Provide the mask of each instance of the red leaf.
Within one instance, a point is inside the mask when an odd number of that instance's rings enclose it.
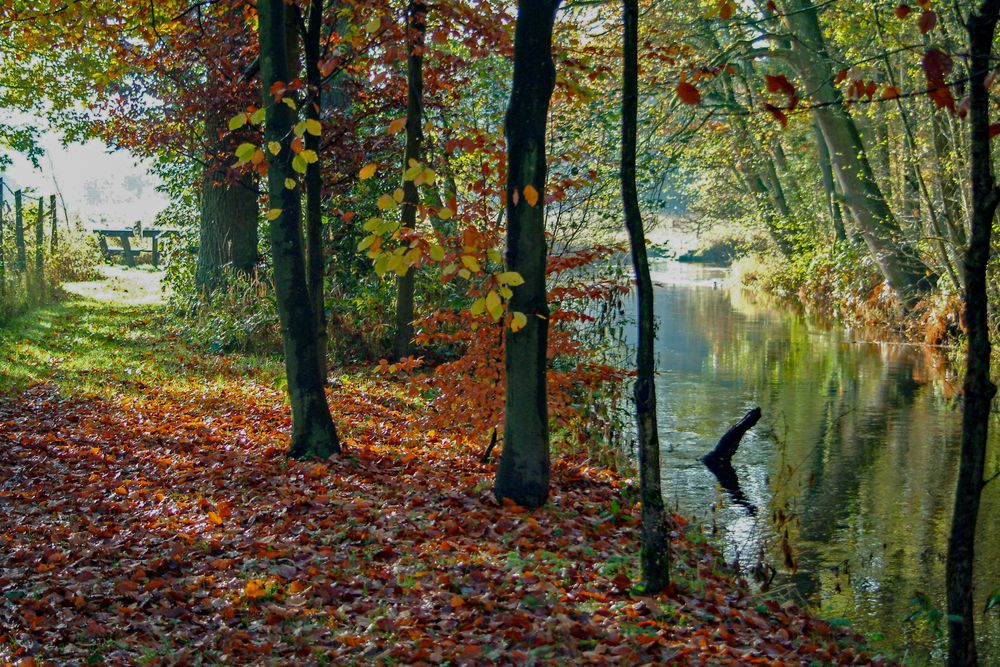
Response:
[[[676,91],[678,96],[683,103],[690,105],[695,105],[701,102],[701,95],[698,89],[693,85],[687,82],[682,82],[678,84]]]
[[[769,103],[765,103],[765,108],[783,127],[787,127],[788,122],[787,115],[779,108]]]
[[[901,20],[906,18],[912,11],[912,9],[908,4],[902,3],[895,8],[894,12],[897,18]]]
[[[766,86],[768,91],[774,93],[780,92],[790,95],[795,95],[795,86],[789,82],[785,75],[765,75]]]
[[[989,138],[991,139],[995,137],[1000,134],[1000,122],[993,122],[989,127]]]
[[[931,10],[927,10],[922,13],[918,23],[921,33],[926,34],[936,26],[937,22],[937,15],[935,11]]]

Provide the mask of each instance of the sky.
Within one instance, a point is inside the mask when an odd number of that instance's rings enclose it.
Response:
[[[139,220],[145,226],[150,226],[157,213],[168,205],[166,197],[155,190],[161,181],[148,171],[147,166],[127,151],[113,150],[100,141],[73,144],[63,147],[58,136],[51,131],[44,131],[40,143],[47,153],[39,159],[40,169],[35,169],[30,161],[19,155],[11,154],[13,164],[1,172],[5,182],[13,188],[34,188],[34,196],[55,194],[54,180],[58,185],[71,217],[78,215],[86,227],[113,226],[129,227]],[[0,109],[5,121],[12,120],[12,115]]]

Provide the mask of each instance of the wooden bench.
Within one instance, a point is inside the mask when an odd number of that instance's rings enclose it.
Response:
[[[151,248],[133,248],[132,241],[135,237],[134,229],[127,229],[98,229],[93,231],[97,234],[101,251],[106,259],[111,260],[121,256],[127,266],[135,266],[138,255],[143,252],[151,253],[153,267],[158,267],[160,259],[159,238],[176,234],[177,230],[161,229],[148,229],[142,230],[142,237],[151,239]],[[108,238],[118,239],[120,247],[115,248],[108,245]]]

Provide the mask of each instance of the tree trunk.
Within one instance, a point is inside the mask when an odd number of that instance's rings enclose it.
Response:
[[[256,189],[245,175],[235,180],[229,173],[228,162],[239,141],[238,135],[227,133],[220,137],[224,129],[218,117],[213,116],[206,121],[204,135],[207,147],[200,211],[199,247],[196,272],[196,285],[199,291],[207,295],[217,288],[224,267],[230,266],[235,272],[250,275],[258,262],[258,205]]]
[[[877,183],[856,125],[843,104],[841,93],[833,84],[833,74],[820,26],[817,12],[812,0],[787,0],[786,19],[796,36],[792,44],[792,62],[810,93],[818,104],[814,113],[828,147],[836,176],[847,205],[882,275],[906,307],[913,306],[933,285],[934,281],[915,249],[908,244]]]
[[[546,247],[544,228],[546,165],[545,136],[549,103],[555,82],[555,67],[552,57],[552,33],[559,0],[519,0],[516,20],[512,89],[505,120],[507,147],[507,178],[506,191],[507,235],[506,261],[508,270],[520,273],[525,282],[514,289],[509,304],[510,311],[525,313],[527,320],[525,327],[516,333],[507,331],[505,354],[506,388],[504,444],[496,476],[494,491],[498,499],[507,498],[523,506],[538,507],[547,501],[550,469],[546,376],[547,371],[548,309],[546,287]]]
[[[289,453],[293,458],[326,457],[339,451],[339,444],[324,390],[324,378],[320,375],[319,351],[316,339],[316,317],[307,284],[301,222],[300,188],[287,189],[284,182],[295,175],[291,165],[294,116],[289,106],[276,101],[270,91],[274,83],[288,81],[289,72],[286,36],[286,4],[281,0],[260,0],[258,5],[262,84],[266,115],[265,140],[281,144],[280,154],[272,157],[268,173],[269,208],[281,211],[269,224],[276,298],[282,331],[287,381],[292,413],[292,438]]]
[[[814,122],[813,127],[816,140],[819,162],[827,209],[833,229],[836,242],[846,241],[847,237],[836,189],[833,173],[832,164],[829,151],[818,123]]]
[[[965,321],[968,333],[968,345],[963,393],[963,413],[960,463],[948,549],[946,572],[949,649],[949,667],[965,667],[978,664],[974,621],[973,572],[976,529],[982,490],[990,412],[996,388],[990,379],[991,346],[989,332],[986,275],[990,254],[991,230],[1000,196],[995,180],[991,156],[989,98],[985,80],[991,69],[991,51],[1000,10],[1000,0],[984,0],[977,11],[970,15],[967,25],[969,36],[969,119],[971,146],[971,177],[973,210],[970,240],[965,258]]]
[[[322,159],[307,165],[305,177],[306,203],[306,255],[309,295],[316,318],[316,337],[318,349],[319,371],[325,385],[328,375],[328,362],[327,358],[328,338],[325,305],[325,256],[323,244],[322,209],[323,186],[321,169]],[[305,34],[304,47],[307,89],[306,118],[317,122],[321,120],[323,79],[320,68],[321,47],[324,0],[311,0]],[[305,138],[305,148],[320,153],[321,137],[306,131]]]
[[[0,177],[0,300],[4,296],[6,287],[6,263],[4,243],[4,234],[5,230],[4,215],[4,191],[5,185],[2,177]]]
[[[427,6],[423,0],[410,0],[407,15],[407,46],[408,50],[407,71],[408,92],[407,97],[406,140],[403,164],[403,171],[409,169],[411,160],[420,161],[423,139],[422,127],[423,107],[423,87],[422,68]],[[395,332],[393,352],[395,358],[399,359],[411,355],[412,351],[415,287],[415,269],[411,267],[407,272],[397,278],[397,294]],[[403,186],[404,196],[401,211],[401,226],[404,233],[416,228],[419,193],[413,179],[404,179]]]
[[[642,533],[641,560],[644,591],[650,594],[660,593],[669,583],[669,533],[665,519],[660,470],[660,453],[656,414],[654,297],[646,250],[646,244],[636,184],[636,146],[638,103],[638,0],[625,0],[623,30],[623,76],[621,166],[621,185],[625,222],[629,237],[638,299],[638,338],[636,364],[637,375],[634,390],[639,458]]]
[[[26,253],[26,245],[24,231],[23,208],[23,200],[22,191],[18,189],[15,193],[15,240],[18,270],[23,273],[26,269],[27,264]]]

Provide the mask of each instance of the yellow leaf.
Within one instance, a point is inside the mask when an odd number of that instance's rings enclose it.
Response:
[[[266,587],[264,581],[261,579],[249,579],[244,588],[244,595],[247,599],[254,600],[258,599],[266,595]]]
[[[447,220],[453,217],[454,213],[450,208],[442,208],[438,210],[438,217],[443,220]]]
[[[524,328],[527,322],[527,317],[523,312],[513,311],[510,324],[511,330],[515,333]]]
[[[286,104],[289,108],[293,110],[297,110],[297,106],[293,98],[289,97],[284,97],[281,101]]]
[[[211,510],[208,514],[208,519],[211,524],[216,525],[222,525],[223,520],[219,514]]]
[[[305,127],[307,132],[314,136],[321,136],[322,132],[322,126],[319,120],[313,119],[307,119],[305,122]]]
[[[374,163],[369,163],[360,170],[358,175],[360,180],[366,180],[374,176],[378,166]]]
[[[374,234],[367,236],[359,243],[357,247],[357,251],[362,251],[366,249],[373,244],[378,237]]]
[[[280,217],[282,213],[282,209],[278,208],[271,208],[267,213],[265,218],[269,221],[273,221]]]
[[[298,122],[293,128],[293,133],[298,137],[302,137],[306,130],[306,123],[304,120]]]
[[[305,174],[307,170],[308,164],[300,152],[300,154],[295,155],[292,161],[292,167],[294,171],[301,174]]]
[[[297,184],[296,180],[292,178],[286,178],[284,182],[285,188],[290,190],[295,188]]]
[[[480,265],[477,259],[470,255],[462,255],[461,258],[462,263],[470,272],[474,273],[478,273],[481,269]]]
[[[377,31],[381,26],[381,22],[379,18],[375,17],[368,21],[365,26],[365,30],[369,33],[373,33]]]
[[[377,202],[377,207],[381,210],[385,211],[390,210],[396,208],[397,204],[391,195],[387,194],[382,194],[379,198]]]
[[[392,121],[389,125],[387,131],[388,134],[395,134],[402,130],[405,126],[406,120],[405,116]]]
[[[403,175],[403,181],[412,181],[421,173],[423,169],[422,165],[418,164],[408,168]]]
[[[524,186],[523,190],[523,194],[525,199],[529,206],[534,207],[538,201],[539,197],[538,191],[530,184]]]
[[[281,144],[277,141],[270,141],[268,144],[268,148],[269,152],[273,155],[278,155],[281,150]]]
[[[496,292],[491,290],[487,295],[485,300],[487,309],[495,321],[499,320],[503,313],[503,309],[502,302],[499,296]]]
[[[308,165],[314,163],[318,161],[318,156],[315,150],[303,150],[300,154]]]
[[[505,285],[513,287],[524,284],[524,279],[517,271],[508,271],[496,275],[496,279],[501,285]]]
[[[394,201],[401,204],[405,196],[405,194],[402,188],[397,188],[393,193],[392,197],[393,197]]]
[[[444,248],[439,245],[432,245],[429,249],[429,253],[432,259],[439,262],[443,260],[445,256],[445,252]]]
[[[474,301],[470,309],[471,314],[474,316],[478,316],[485,312],[486,306],[486,298],[480,298]]]

